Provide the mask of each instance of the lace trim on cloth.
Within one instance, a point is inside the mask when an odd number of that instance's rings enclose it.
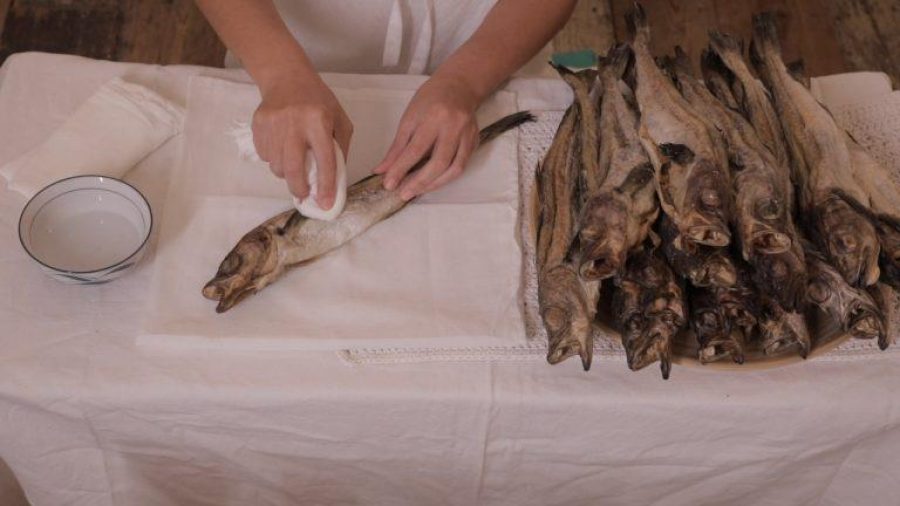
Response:
[[[539,316],[534,236],[536,218],[533,214],[532,203],[536,167],[551,143],[563,114],[562,110],[536,113],[537,120],[519,127],[519,149],[520,231],[523,256],[522,297],[524,318],[528,344],[512,347],[447,348],[437,349],[360,349],[339,351],[339,356],[350,365],[431,362],[466,362],[543,360],[546,354],[546,334]],[[835,108],[832,112],[838,124],[847,130],[880,164],[889,169],[893,180],[900,185],[900,138],[896,134],[900,129],[900,90],[887,95]],[[850,339],[835,349],[814,359],[818,361],[853,361],[892,356],[900,350],[897,342],[885,351],[879,350],[875,341]],[[624,350],[617,336],[596,329],[594,339],[594,360],[624,360]],[[890,331],[895,340],[900,324],[900,297],[895,292],[890,313]]]

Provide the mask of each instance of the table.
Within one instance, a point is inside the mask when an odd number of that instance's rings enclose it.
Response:
[[[137,347],[134,339],[153,260],[152,254],[132,276],[96,287],[62,286],[41,274],[20,249],[15,230],[20,198],[5,190],[0,195],[0,451],[33,505],[190,504],[389,504],[393,505],[746,504],[900,504],[900,479],[893,467],[900,452],[900,357],[892,351],[864,361],[818,360],[778,370],[725,372],[679,367],[665,383],[654,367],[634,374],[621,362],[600,359],[588,374],[574,360],[552,368],[542,361],[404,364],[349,366],[331,352],[232,352],[221,350],[164,350]],[[0,163],[29,146],[80,100],[67,90],[89,88],[118,73],[133,71],[154,79],[179,81],[196,69],[141,67],[77,60],[80,72],[65,71],[58,56],[31,54],[8,59],[0,95],[0,131],[6,132]],[[156,205],[164,195],[164,168],[174,164],[178,138],[147,159],[131,179]],[[17,100],[1,100],[10,85],[23,89]]]

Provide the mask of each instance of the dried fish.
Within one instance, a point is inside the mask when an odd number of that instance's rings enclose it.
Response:
[[[580,161],[579,179],[581,186],[581,194],[585,195],[598,191],[605,178],[607,168],[599,163],[598,147],[599,143],[598,125],[599,119],[592,94],[597,78],[597,72],[592,69],[586,69],[575,73],[562,65],[552,65],[564,81],[572,88],[578,116],[576,120],[578,136],[580,140],[576,146],[577,157]]]
[[[727,253],[727,249],[698,245],[688,241],[684,241],[671,219],[664,215],[659,221],[658,230],[661,241],[661,248],[671,267],[678,275],[690,281],[693,286],[698,287],[716,286],[721,287],[728,287],[733,286],[737,279],[737,273],[733,262]]]
[[[759,320],[759,331],[763,352],[768,355],[775,355],[796,349],[802,358],[806,358],[812,348],[812,341],[805,315],[800,312],[786,310],[774,299],[767,297],[761,297],[761,314]]]
[[[698,357],[701,363],[710,363],[730,357],[735,363],[743,363],[746,343],[745,334],[743,330],[733,325],[717,295],[719,289],[695,288],[690,291],[691,321],[691,327],[699,344]]]
[[[743,45],[731,36],[714,30],[709,33],[710,43],[710,50],[701,61],[707,82],[715,82],[706,76],[719,76],[723,79],[731,82],[731,88],[741,111],[753,126],[762,142],[774,155],[780,167],[790,167],[790,160],[782,126],[770,100],[770,94],[763,84],[753,75],[743,59]],[[722,90],[718,90],[717,96],[727,104],[729,100]],[[716,87],[710,87],[716,92]]]
[[[785,132],[792,159],[794,180],[799,192],[798,206],[809,221],[808,231],[849,283],[858,286],[868,286],[877,282],[880,274],[878,263],[880,244],[873,225],[843,198],[838,196],[838,192],[866,206],[869,197],[852,176],[850,153],[845,142],[846,134],[838,128],[830,114],[812,96],[807,88],[791,76],[781,58],[781,53],[773,18],[767,13],[754,16],[754,37],[751,47],[752,60],[762,78],[771,90]]]
[[[629,18],[635,34],[633,43],[637,84],[635,93],[641,116],[640,132],[642,141],[656,170],[656,182],[662,209],[673,221],[686,240],[709,246],[727,246],[732,238],[728,228],[731,210],[730,178],[726,153],[719,133],[703,118],[697,114],[658,67],[649,50],[650,32],[643,9],[638,3]]]
[[[339,217],[332,221],[311,220],[303,217],[294,209],[279,214],[256,227],[243,237],[221,263],[215,277],[204,286],[202,292],[205,297],[218,302],[216,309],[219,313],[229,310],[248,296],[258,292],[276,280],[290,268],[312,260],[339,247],[400,210],[407,204],[396,191],[385,190],[381,176],[371,176],[349,187],[345,209]],[[521,112],[503,118],[483,129],[480,134],[480,143],[485,143],[505,132],[533,119],[531,113]]]
[[[826,314],[846,332],[859,339],[878,339],[879,346],[883,349],[887,348],[889,336],[884,312],[866,290],[850,286],[835,268],[831,266],[821,254],[807,249],[808,272],[810,276],[807,294],[810,303],[815,305]]]
[[[638,136],[639,121],[632,91],[621,78],[631,58],[630,49],[624,44],[611,49],[606,59],[600,62],[601,101],[600,108],[600,168],[606,175],[601,187],[589,195],[580,214],[579,236],[581,249],[579,274],[586,279],[600,280],[613,276],[623,270],[627,253],[645,240],[660,210],[653,181],[653,169]]]
[[[555,364],[575,355],[580,357],[585,370],[591,368],[593,337],[593,322],[599,290],[599,282],[585,282],[579,278],[570,258],[570,252],[575,234],[578,193],[576,182],[580,165],[578,161],[578,103],[569,107],[544,158],[537,170],[536,201],[539,206],[537,240],[537,252],[540,312],[548,335],[548,362]]]
[[[658,252],[643,250],[629,256],[624,274],[616,279],[617,289],[614,302],[618,327],[622,334],[628,365],[631,370],[639,370],[659,360],[663,378],[668,380],[671,370],[673,340],[686,324],[686,304],[683,290],[675,275]],[[634,308],[634,298],[639,288],[639,308]],[[636,331],[636,324],[640,322],[640,332]],[[640,311],[640,318],[635,314]]]

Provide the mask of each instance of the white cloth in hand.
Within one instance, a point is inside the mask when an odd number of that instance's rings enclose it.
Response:
[[[105,84],[87,100],[46,140],[20,157],[0,167],[0,173],[6,180],[9,188],[29,198],[46,186],[63,178],[86,174],[120,177],[167,140],[181,131],[184,113],[182,108],[145,87],[115,78]]]

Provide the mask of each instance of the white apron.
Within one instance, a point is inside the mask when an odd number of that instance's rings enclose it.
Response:
[[[322,72],[403,74],[430,74],[474,33],[497,0],[274,0],[275,5],[292,34],[301,44],[317,70]],[[519,74],[540,74],[549,59],[550,50],[548,45],[530,64],[525,66]],[[240,66],[230,52],[226,58],[226,66]]]

